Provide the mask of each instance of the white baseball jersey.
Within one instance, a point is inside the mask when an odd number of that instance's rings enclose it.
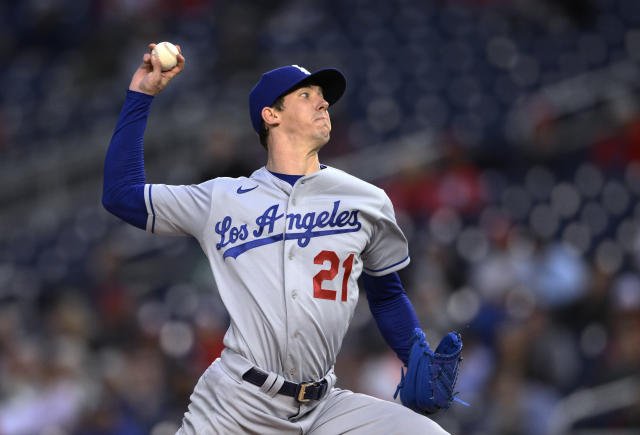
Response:
[[[197,239],[208,257],[217,287],[232,321],[223,341],[225,346],[248,359],[262,369],[283,375],[288,381],[299,382],[320,379],[332,368],[354,311],[359,295],[357,280],[363,270],[372,275],[384,275],[405,267],[409,262],[407,242],[395,219],[392,204],[384,191],[342,171],[329,167],[300,178],[293,186],[275,176],[263,167],[247,178],[218,178],[192,186],[145,185],[145,198],[148,214],[147,231],[159,234],[190,234]]]

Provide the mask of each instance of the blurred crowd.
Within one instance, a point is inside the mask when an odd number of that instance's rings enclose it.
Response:
[[[290,1],[273,7],[262,2],[188,0],[107,0],[83,2],[32,0],[0,3],[0,50],[8,61],[0,72],[0,321],[0,434],[174,434],[198,377],[220,353],[228,320],[201,249],[193,239],[151,236],[118,221],[100,207],[102,162],[129,80],[149,42],[169,40],[182,45],[188,67],[154,102],[144,143],[148,182],[197,183],[211,177],[249,175],[266,157],[249,125],[247,94],[261,72],[286,64],[299,64],[313,70],[330,65],[345,71],[348,92],[332,112],[334,128],[331,141],[320,157],[326,162],[357,162],[342,168],[385,189],[395,205],[397,218],[410,243],[411,263],[400,275],[432,345],[451,329],[462,333],[465,355],[457,390],[470,407],[458,405],[434,418],[453,434],[566,434],[589,430],[612,434],[640,431],[640,97],[640,4],[634,0],[496,0]],[[336,366],[340,386],[391,400],[402,366],[382,340],[362,294]],[[426,131],[428,154],[403,155],[402,139]],[[386,165],[385,171],[371,175],[364,166]]]

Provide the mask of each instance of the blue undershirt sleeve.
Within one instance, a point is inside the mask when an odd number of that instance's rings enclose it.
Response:
[[[361,278],[367,297],[370,309],[375,319],[382,336],[404,364],[408,365],[410,346],[410,339],[415,328],[420,327],[415,311],[405,292],[397,271],[383,276],[373,276],[363,273]]]
[[[138,228],[145,229],[148,215],[144,198],[145,177],[143,153],[143,137],[153,96],[129,90],[127,95],[106,154],[104,170],[102,203],[106,210]]]

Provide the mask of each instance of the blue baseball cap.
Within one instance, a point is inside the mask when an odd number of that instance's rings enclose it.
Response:
[[[261,113],[263,108],[271,106],[279,97],[285,94],[294,87],[304,81],[308,80],[322,87],[325,100],[331,105],[335,103],[342,95],[346,87],[346,80],[343,74],[339,70],[331,68],[319,70],[312,73],[297,65],[291,65],[278,68],[264,73],[261,78],[251,91],[249,98],[250,113],[251,121],[255,131],[258,132],[262,121]]]

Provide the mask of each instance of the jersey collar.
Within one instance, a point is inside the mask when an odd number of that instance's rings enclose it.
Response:
[[[294,187],[287,182],[279,178],[273,174],[263,166],[252,173],[250,178],[262,183],[272,185],[283,191],[287,194],[291,194]],[[322,169],[311,174],[303,176],[296,182],[296,186],[303,181],[306,182],[314,179],[320,176],[325,176],[333,171],[333,168],[329,166],[321,164]]]

